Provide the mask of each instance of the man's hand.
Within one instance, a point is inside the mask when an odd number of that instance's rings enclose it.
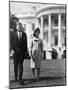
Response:
[[[13,51],[15,50],[11,50],[10,55],[11,56],[13,56],[15,52]]]

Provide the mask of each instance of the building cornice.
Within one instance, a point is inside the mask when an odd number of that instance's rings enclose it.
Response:
[[[61,5],[63,6],[55,6],[43,7],[36,12],[36,17],[41,17],[39,16],[44,15],[54,13],[65,13],[65,5]]]

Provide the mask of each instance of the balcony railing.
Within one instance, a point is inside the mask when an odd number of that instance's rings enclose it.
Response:
[[[55,24],[55,23],[51,25],[51,29],[58,29],[58,24]],[[43,29],[44,27],[44,31],[47,31],[49,27],[48,23],[47,25],[44,25]],[[61,28],[65,30],[65,24],[63,22],[61,25]]]
[[[58,26],[58,22],[56,25],[55,23],[51,25],[53,27]]]

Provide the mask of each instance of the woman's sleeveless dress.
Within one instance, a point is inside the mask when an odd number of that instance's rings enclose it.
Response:
[[[40,68],[41,64],[41,60],[43,59],[42,53],[43,51],[43,47],[42,40],[38,38],[38,39],[34,37],[32,41],[31,47],[32,51],[32,56],[33,54],[34,60],[31,56],[31,63],[30,61],[31,65],[30,64],[31,68]]]

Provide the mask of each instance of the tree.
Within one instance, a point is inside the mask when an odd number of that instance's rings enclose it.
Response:
[[[17,24],[18,18],[14,15],[10,15],[10,29],[14,29],[16,26],[16,22]]]

